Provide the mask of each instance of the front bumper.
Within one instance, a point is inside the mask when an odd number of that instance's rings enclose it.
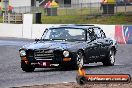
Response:
[[[61,65],[64,64],[72,64],[76,62],[76,57],[77,57],[76,53],[72,52],[71,54],[70,52],[70,56],[66,58],[59,52],[60,53],[56,54],[55,53],[52,55],[50,55],[50,58],[48,53],[46,57],[46,55],[44,56],[38,56],[32,55],[34,54],[30,52],[30,53],[25,56],[26,57],[21,57],[21,61],[25,62],[26,64],[33,65],[37,68],[41,68],[42,66],[42,68],[51,67],[56,67],[61,64]]]
[[[61,60],[57,61],[58,60],[48,59],[36,59],[38,60],[34,59],[30,59],[25,57],[21,57],[21,61],[25,63],[26,64],[32,65],[33,66],[37,68],[47,68],[58,67],[60,64],[65,63],[72,63],[72,59],[70,58],[61,58]],[[23,60],[23,58],[24,58],[24,59]]]

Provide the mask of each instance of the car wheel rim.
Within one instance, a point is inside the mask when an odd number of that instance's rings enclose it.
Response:
[[[114,54],[111,50],[110,52],[110,60],[112,64],[115,62]]]

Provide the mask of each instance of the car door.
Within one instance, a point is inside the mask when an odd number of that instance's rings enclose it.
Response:
[[[86,58],[87,62],[92,62],[98,59],[99,57],[99,46],[100,46],[97,41],[96,35],[93,33],[91,36],[91,34],[88,30],[87,33],[87,46],[85,50],[85,54],[87,55],[85,55],[87,59]],[[93,29],[89,29],[93,31],[95,30]]]
[[[106,38],[105,34],[102,29],[98,28],[96,28],[96,33],[98,38],[97,42],[100,43],[100,47],[99,52],[100,50],[99,55],[100,53],[100,59],[104,58],[105,57],[108,50],[109,42],[110,41]]]

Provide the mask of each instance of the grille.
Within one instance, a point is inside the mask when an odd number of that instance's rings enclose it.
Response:
[[[39,50],[35,50],[34,55],[36,60],[37,59],[52,59],[54,57],[53,50],[48,50],[50,49],[44,50],[46,49],[43,49]]]

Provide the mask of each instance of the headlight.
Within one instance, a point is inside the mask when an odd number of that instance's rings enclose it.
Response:
[[[64,51],[63,53],[64,57],[68,57],[69,55],[69,51]]]
[[[25,50],[21,50],[20,52],[20,56],[26,56],[26,51]]]

